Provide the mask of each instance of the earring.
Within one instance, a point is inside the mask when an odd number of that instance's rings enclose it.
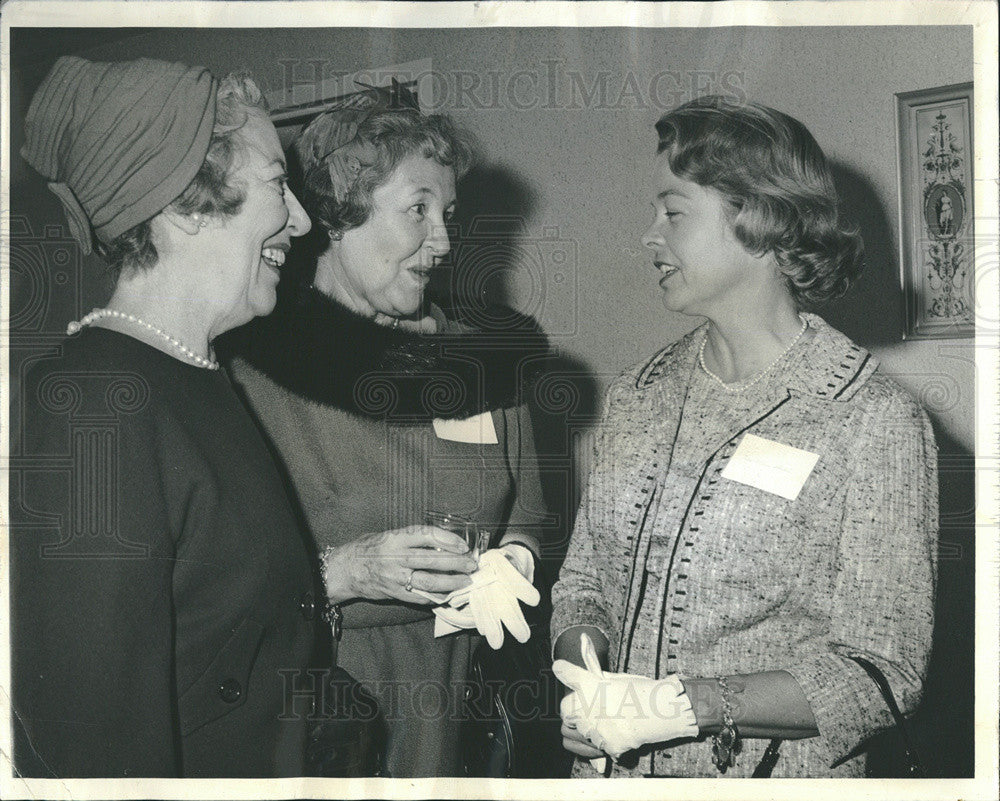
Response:
[[[338,230],[331,229],[328,232],[329,239],[332,241],[340,241],[343,236],[343,232]]]
[[[197,223],[199,228],[203,228],[207,227],[207,221],[201,218],[201,217],[197,212],[191,215],[191,220]]]

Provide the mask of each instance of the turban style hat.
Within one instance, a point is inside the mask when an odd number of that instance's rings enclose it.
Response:
[[[26,143],[20,152],[27,162],[45,178],[64,206],[72,233],[87,254],[92,250],[90,227],[105,244],[163,210],[187,188],[203,163],[208,150],[215,119],[217,82],[206,69],[149,59],[101,64],[70,55],[59,59],[34,96],[26,118]]]
[[[331,185],[337,201],[342,204],[363,169],[373,165],[377,159],[377,151],[374,144],[358,137],[358,130],[369,117],[388,111],[409,110],[419,113],[419,107],[415,97],[408,89],[393,79],[391,88],[371,87],[348,96],[314,118],[298,138],[295,145],[305,175],[315,169],[324,168],[328,171]]]

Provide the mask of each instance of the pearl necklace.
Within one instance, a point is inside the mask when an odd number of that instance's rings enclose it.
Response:
[[[196,353],[182,342],[161,329],[131,314],[127,314],[114,309],[96,308],[78,321],[70,322],[67,328],[67,335],[74,335],[84,328],[103,318],[115,318],[144,328],[167,342],[187,360],[196,366],[211,370],[219,370],[219,364],[216,360],[207,358]]]
[[[799,331],[789,344],[770,364],[751,379],[733,384],[727,384],[717,375],[707,367],[704,357],[704,353],[708,338],[707,331],[700,347],[698,357],[700,367],[728,393],[739,393],[755,385],[793,348],[805,333],[808,327],[808,320],[799,314],[802,325]]]

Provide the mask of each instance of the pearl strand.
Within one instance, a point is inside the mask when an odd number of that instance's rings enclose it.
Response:
[[[728,393],[738,393],[746,390],[758,383],[797,343],[805,333],[808,327],[808,320],[800,315],[798,316],[802,324],[799,331],[789,344],[770,364],[750,380],[733,384],[727,384],[717,375],[707,367],[704,357],[704,353],[708,338],[707,332],[700,346],[698,357],[700,367]]]
[[[182,342],[161,329],[131,314],[127,314],[114,309],[96,308],[78,321],[70,322],[67,327],[67,335],[74,335],[84,328],[103,318],[115,318],[144,328],[167,342],[187,360],[197,366],[211,370],[219,370],[219,364],[216,360],[207,358],[196,353]]]

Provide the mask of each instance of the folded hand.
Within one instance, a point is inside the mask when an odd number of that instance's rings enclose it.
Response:
[[[627,751],[652,743],[697,736],[698,728],[690,702],[678,677],[674,675],[658,680],[636,675],[606,672],[601,670],[593,644],[587,634],[581,634],[581,647],[586,669],[565,660],[556,660],[552,667],[556,677],[573,691],[564,698],[560,708],[565,739],[568,731],[576,731],[596,748],[617,758]],[[570,747],[576,752],[586,756],[593,755]]]
[[[469,574],[476,570],[476,561],[469,555],[466,541],[452,533],[432,526],[419,525],[385,532],[369,534],[338,547],[326,550],[323,554],[328,596],[335,603],[355,598],[374,600],[395,599],[425,605],[441,601],[447,594],[470,585]],[[413,591],[431,593],[430,598]]]

